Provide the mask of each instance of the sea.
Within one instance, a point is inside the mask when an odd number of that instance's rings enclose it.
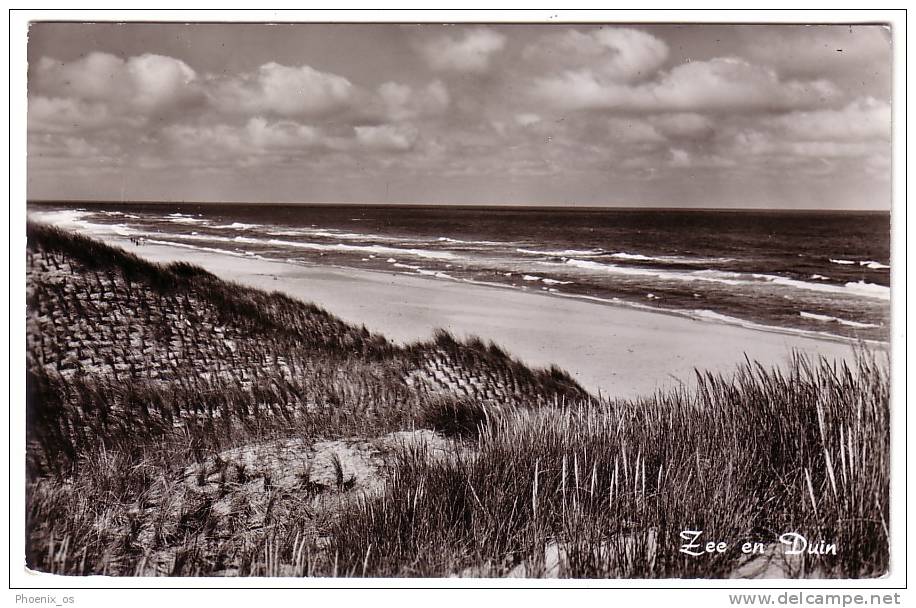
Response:
[[[890,217],[888,212],[782,211],[585,208],[149,203],[91,203],[83,202],[28,203],[29,217],[107,239],[136,239],[146,243],[231,256],[258,258],[307,266],[324,265],[426,277],[431,280],[471,283],[656,311],[709,321],[845,340],[888,341],[890,333]]]

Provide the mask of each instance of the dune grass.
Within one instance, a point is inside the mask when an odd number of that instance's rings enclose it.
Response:
[[[554,561],[548,572],[554,576],[646,578],[665,577],[725,577],[736,571],[747,558],[740,552],[743,542],[762,542],[770,552],[781,533],[792,532],[838,545],[836,555],[788,556],[781,567],[789,575],[853,578],[882,575],[888,567],[888,381],[886,367],[863,355],[853,368],[796,357],[787,371],[767,370],[749,362],[732,378],[702,373],[697,393],[675,392],[630,402],[579,404],[563,409],[519,410],[489,419],[479,439],[479,452],[445,461],[432,461],[421,451],[403,452],[393,466],[386,494],[364,500],[336,522],[333,545],[345,573],[375,576],[444,576],[462,572],[475,576],[544,575],[546,561]],[[703,540],[729,541],[726,553],[693,557],[680,552],[683,530],[703,530]]]

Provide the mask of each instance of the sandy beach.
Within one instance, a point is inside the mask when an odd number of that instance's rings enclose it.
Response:
[[[854,348],[844,343],[742,327],[543,294],[390,273],[317,266],[312,267],[154,245],[135,246],[125,239],[108,240],[154,262],[184,261],[201,266],[221,278],[264,290],[277,291],[320,305],[346,321],[366,327],[401,343],[427,339],[436,328],[445,328],[460,337],[475,335],[495,342],[529,365],[540,366],[555,364],[571,373],[586,389],[611,396],[630,397],[649,394],[658,389],[694,382],[694,368],[730,372],[746,357],[771,365],[782,365],[794,350],[831,359],[852,357]]]

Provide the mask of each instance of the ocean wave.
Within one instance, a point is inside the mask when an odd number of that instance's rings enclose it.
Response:
[[[106,227],[113,232],[121,236],[130,236],[135,234],[138,232],[133,229],[123,224],[115,224],[111,225],[107,225]]]
[[[321,251],[368,252],[383,255],[405,255],[430,259],[449,260],[462,259],[453,253],[445,251],[435,251],[420,249],[407,249],[376,245],[325,244],[274,239],[268,239],[267,244]]]
[[[206,224],[212,221],[208,219],[203,219],[189,215],[180,213],[172,213],[163,218],[172,223],[187,224]]]
[[[819,339],[827,338],[849,343],[855,340],[847,336],[821,331],[817,331],[758,323],[703,309],[695,309],[687,312],[687,316],[702,321],[706,321],[738,326],[748,329],[794,335]],[[883,344],[879,340],[863,340],[867,344]]]
[[[806,312],[807,311],[800,311],[799,315],[803,318],[828,323],[836,323],[847,326],[857,328],[876,328],[881,326],[875,324],[856,322],[832,316]]]
[[[464,245],[476,245],[499,246],[511,245],[512,243],[507,242],[483,240],[471,240],[459,239],[448,237],[440,237],[434,239],[439,242],[450,243],[454,243]],[[426,239],[417,239],[421,241]]]
[[[847,282],[844,287],[854,293],[865,296],[887,300],[890,300],[890,287],[869,283],[863,280],[856,282]]]
[[[269,230],[267,234],[275,236],[336,239],[366,242],[376,241],[390,243],[424,243],[429,241],[426,239],[421,239],[397,237],[370,233],[356,233],[328,228],[300,228],[296,229]]]
[[[145,243],[152,244],[163,245],[172,247],[176,247],[200,251],[214,253],[229,255],[237,257],[246,257],[246,253],[229,250],[193,245],[185,243],[155,239],[146,239]]]
[[[563,285],[572,284],[572,281],[564,281],[550,278],[546,277],[542,277],[534,275],[522,274],[522,280],[530,282],[540,281],[547,285]]]
[[[829,258],[830,263],[842,265],[854,265],[858,264],[860,266],[875,270],[885,269],[889,269],[891,266],[872,260],[863,260],[859,261]]]
[[[750,275],[757,279],[779,285],[812,291],[845,295],[860,296],[887,300],[891,296],[889,287],[868,283],[864,281],[854,282],[848,282],[842,285],[823,283],[814,283],[775,275],[761,274],[754,274]]]
[[[85,210],[75,209],[70,210],[46,211],[36,211],[28,214],[30,218],[36,221],[57,226],[62,226],[73,225],[81,222],[83,217],[94,215],[94,213]]]
[[[876,270],[881,269],[888,269],[891,267],[876,261],[860,261],[859,264],[861,266],[868,267],[867,268]]]
[[[697,257],[673,255],[659,255],[655,256],[622,251],[610,252],[600,249],[592,249],[588,250],[574,249],[542,250],[536,249],[516,248],[517,252],[533,255],[567,258],[582,257],[593,257],[610,258],[630,262],[658,262],[668,264],[697,265],[704,264],[722,263],[734,261],[734,258],[716,257]]]
[[[252,245],[289,247],[317,251],[337,251],[342,252],[365,253],[376,255],[393,256],[402,255],[441,260],[458,260],[462,258],[450,252],[444,251],[434,251],[414,248],[408,249],[391,247],[380,245],[354,245],[342,243],[329,244],[298,241],[290,241],[278,239],[260,239],[240,236],[232,237],[204,234],[175,234],[168,237],[183,240],[188,240],[233,243],[243,243]]]
[[[224,225],[214,225],[210,227],[217,229],[228,229],[245,230],[249,230],[261,227],[263,225],[257,224],[250,224],[239,222],[233,222],[232,224]]]
[[[714,311],[706,309],[694,309],[692,310],[683,311],[684,315],[696,320],[721,323],[731,325],[739,326],[748,329],[763,331],[777,331],[783,333],[788,333],[802,335],[825,335],[820,332],[814,332],[810,331],[763,324],[727,315]]]
[[[557,292],[558,297],[595,302],[607,305],[621,306],[655,314],[663,313],[692,319],[701,322],[711,322],[736,326],[747,329],[822,339],[838,340],[847,343],[860,340],[870,344],[885,344],[879,340],[866,340],[856,339],[824,331],[818,331],[759,323],[727,315],[707,309],[679,309],[660,307],[622,299],[616,297],[606,298],[582,294]]]
[[[521,248],[517,248],[516,251],[522,253],[534,255],[558,257],[585,256],[592,256],[603,255],[605,252],[599,249],[585,250],[570,249],[560,250],[537,250]]]
[[[596,271],[627,276],[646,276],[662,280],[689,281],[701,281],[732,285],[739,285],[743,282],[737,279],[741,274],[724,271],[707,270],[686,272],[679,272],[664,270],[602,263],[588,260],[573,259],[566,260],[566,265],[587,270]]]
[[[752,274],[754,278],[760,279],[774,284],[812,291],[850,296],[858,296],[886,300],[890,300],[890,287],[869,283],[863,280],[856,282],[848,282],[842,285],[823,283],[813,283],[774,275],[758,274]]]
[[[422,269],[417,269],[417,273],[422,275],[431,276],[438,278],[452,280],[460,280],[446,273],[439,271],[428,270]]]
[[[734,261],[733,258],[715,257],[695,257],[671,255],[650,256],[625,252],[617,252],[605,256],[611,258],[631,261],[658,262],[673,264],[686,264],[693,265],[717,263],[722,263]]]
[[[267,231],[267,234],[275,236],[302,236],[305,234],[300,230],[296,230],[287,229],[283,230]]]
[[[681,272],[640,267],[628,267],[611,264],[605,264],[589,260],[569,259],[564,264],[582,269],[626,276],[645,276],[660,280],[666,280],[686,282],[701,281],[736,286],[751,286],[765,284],[772,284],[810,291],[842,295],[874,298],[888,300],[890,296],[890,287],[864,282],[849,282],[843,285],[810,282],[781,276],[758,273],[751,274],[707,269],[697,271]]]
[[[96,235],[114,234],[120,236],[130,236],[142,233],[124,224],[100,224],[87,221],[82,218],[91,217],[98,213],[84,210],[62,210],[47,212],[35,212],[28,215],[34,220],[59,227],[74,229],[80,232]]]

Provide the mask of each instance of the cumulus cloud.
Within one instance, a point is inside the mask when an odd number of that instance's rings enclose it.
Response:
[[[441,81],[436,80],[425,87],[417,90],[408,85],[392,82],[387,82],[380,85],[377,92],[378,102],[382,108],[382,115],[389,120],[400,121],[415,118],[420,116],[440,114],[448,108],[450,101],[450,97],[447,89]]]
[[[567,72],[559,76],[535,79],[534,94],[547,103],[565,109],[600,109],[645,112],[692,112],[719,111],[734,112],[806,108],[825,104],[840,96],[840,91],[827,80],[798,81],[794,80],[782,81],[774,70],[753,64],[738,58],[716,58],[711,60],[683,63],[653,81],[631,85],[602,79],[597,73],[587,69],[576,72]]]
[[[685,150],[677,148],[672,148],[670,151],[670,164],[675,167],[686,167],[691,165],[691,155]]]
[[[356,139],[361,145],[369,149],[395,151],[405,151],[412,148],[417,139],[418,132],[413,126],[391,125],[386,124],[375,126],[358,126],[354,128]]]
[[[287,117],[318,115],[344,108],[351,102],[355,93],[355,87],[349,80],[341,76],[319,71],[307,65],[293,67],[270,62],[261,66],[256,72],[239,74],[216,82],[209,92],[211,103],[224,112],[250,114],[269,114]]]
[[[676,113],[674,114],[662,114],[651,117],[652,124],[662,133],[668,137],[691,139],[703,139],[712,135],[714,130],[714,122],[710,117],[694,113]]]
[[[516,123],[520,126],[525,127],[533,125],[538,123],[542,121],[542,119],[538,114],[534,113],[520,113],[515,115],[514,119]]]
[[[587,73],[597,79],[615,82],[627,82],[651,76],[667,59],[669,51],[666,43],[650,34],[638,30],[623,28],[604,28],[585,33],[572,29],[559,34],[549,35],[525,48],[524,56],[541,70],[578,73],[583,76]]]
[[[667,140],[653,125],[646,121],[633,118],[612,118],[607,121],[607,126],[610,140],[616,143],[655,143]]]
[[[234,160],[249,165],[266,162],[279,158],[301,158],[330,151],[343,150],[355,146],[355,139],[341,137],[313,125],[302,124],[288,119],[273,120],[263,117],[253,117],[242,124],[217,124],[199,125],[177,124],[164,128],[159,142],[170,155],[179,159],[189,159],[193,164],[207,159]]]
[[[807,140],[868,140],[875,139],[889,141],[891,134],[891,108],[889,104],[872,98],[857,99],[843,108],[834,110],[830,109],[788,113],[768,120],[768,124],[780,130],[788,137]]]
[[[115,119],[107,105],[99,102],[92,102],[71,98],[48,97],[37,95],[29,99],[27,120],[29,132],[63,132],[98,129],[113,126]],[[129,122],[129,118],[125,116],[125,121]]]
[[[181,158],[196,158],[214,156],[225,156],[250,153],[250,149],[245,130],[227,124],[205,125],[174,124],[163,128],[161,132],[161,138],[167,149],[182,154]]]
[[[77,99],[82,101],[104,103],[115,108],[151,113],[166,111],[199,100],[201,96],[197,74],[193,69],[181,60],[148,53],[125,60],[107,53],[91,52],[86,57],[70,62],[61,62],[46,58],[41,59],[33,69],[31,78],[36,94],[52,97]]]
[[[312,146],[321,142],[321,132],[312,126],[299,124],[291,121],[280,121],[272,123],[261,117],[254,117],[247,122],[246,131],[252,143],[260,148],[275,149],[294,149]]]
[[[467,31],[457,37],[447,36],[441,36],[426,41],[420,45],[421,52],[428,65],[436,70],[482,73],[488,70],[493,56],[504,49],[506,42],[506,36],[498,32],[484,28],[475,28]]]

